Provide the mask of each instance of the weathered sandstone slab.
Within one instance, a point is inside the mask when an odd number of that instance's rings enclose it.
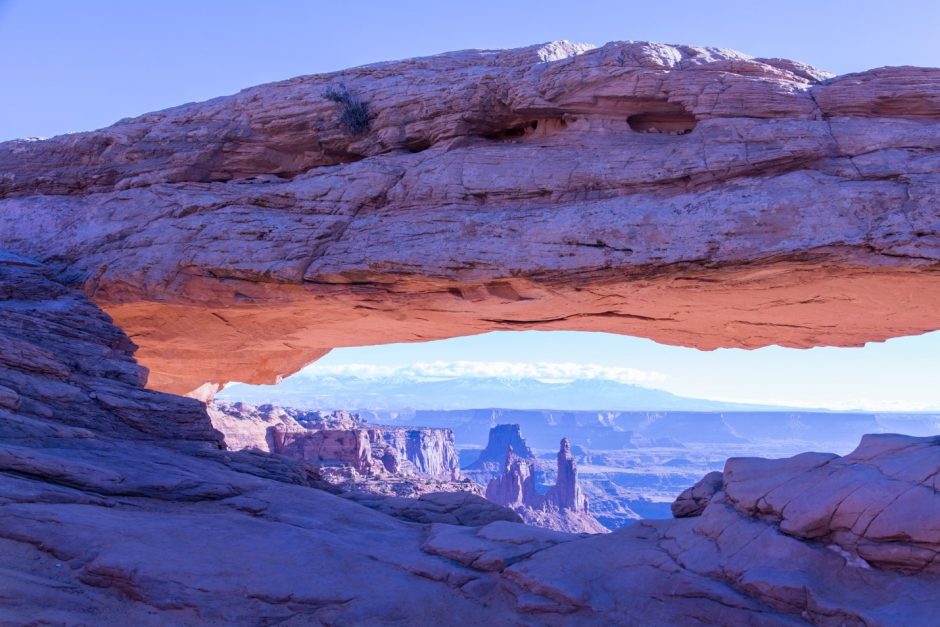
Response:
[[[575,329],[618,332],[695,347],[852,345],[940,328],[940,178],[940,69],[888,67],[836,78],[789,60],[755,59],[724,49],[617,42],[595,49],[557,43],[507,51],[468,51],[364,67],[255,87],[236,94],[122,121],[102,131],[0,145],[0,245],[49,264],[95,299],[140,346],[139,359],[151,369],[150,387],[179,393],[229,381],[272,382],[322,355],[332,347],[441,338],[496,329]],[[353,134],[341,121],[342,107],[324,93],[341,84],[368,107],[368,129]]]
[[[635,524],[615,533],[583,537],[520,525],[509,511],[467,494],[426,495],[420,499],[388,499],[375,495],[333,496],[301,463],[256,452],[223,450],[199,402],[142,389],[126,337],[81,294],[64,288],[41,265],[7,256],[0,265],[0,324],[8,347],[0,371],[9,407],[0,416],[0,623],[195,625],[230,623],[367,624],[379,621],[415,624],[574,625],[646,624],[861,625],[930,625],[940,609],[936,556],[937,438],[871,437],[848,457],[812,454],[785,460],[730,460],[724,472],[724,491],[716,492],[698,517]],[[135,403],[100,405],[92,393],[97,389],[118,389]],[[89,391],[82,399],[71,387]]]
[[[873,565],[910,572],[940,572],[940,437],[920,438],[895,435],[866,435],[857,449],[844,457],[815,453],[806,453],[787,460],[767,460],[752,458],[731,459],[726,463],[723,488],[727,500],[735,509],[777,524],[782,532],[797,537],[831,543]]]
[[[671,510],[674,517],[679,518],[690,517],[700,515],[708,504],[713,496],[722,489],[723,476],[721,472],[714,471],[709,473],[693,486],[685,490],[679,495],[671,506]]]

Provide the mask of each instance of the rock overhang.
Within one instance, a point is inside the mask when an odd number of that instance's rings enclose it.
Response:
[[[125,120],[103,131],[0,145],[0,229],[4,248],[41,260],[87,291],[140,346],[139,359],[151,369],[151,387],[186,393],[209,381],[271,382],[338,346],[432,339],[499,329],[577,329],[625,333],[705,349],[725,347],[848,345],[940,329],[940,69],[886,68],[834,78],[795,61],[760,59],[721,49],[627,42],[590,49],[562,43],[507,51],[469,51],[370,66],[255,87],[230,96]],[[338,122],[339,110],[322,92],[340,83],[368,104],[369,132],[354,136]]]

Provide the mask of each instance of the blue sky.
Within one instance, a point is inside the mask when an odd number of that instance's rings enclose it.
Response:
[[[885,65],[940,65],[940,2],[930,0],[883,2],[822,0],[773,3],[733,1],[612,2],[408,1],[311,2],[216,0],[106,1],[0,0],[0,140],[94,129],[132,115],[234,92],[255,84],[373,62],[468,48],[505,48],[561,39],[599,44],[630,39],[731,47],[756,56],[791,57],[840,74]],[[434,343],[337,350],[324,359],[319,367],[353,364],[407,365],[417,362],[535,362],[591,364],[658,373],[644,383],[684,395],[718,399],[838,407],[940,409],[935,356],[940,354],[940,334],[898,339],[861,349],[766,350],[704,352],[660,346],[646,340],[590,334],[524,332],[486,335]]]
[[[0,0],[0,140],[29,136],[44,136],[103,127],[124,117],[230,93],[255,84],[374,62],[468,48],[507,48],[560,39],[600,44],[615,40],[643,40],[731,47],[753,55],[794,58],[840,74],[885,65],[940,65],[940,2],[929,0],[883,2],[867,0],[789,0],[785,2],[673,0],[669,2],[539,0],[535,2],[477,0],[470,2],[356,0],[343,2],[211,0]]]
[[[497,332],[433,342],[336,349],[307,370],[312,375],[341,371],[365,370],[362,365],[378,366],[377,372],[384,374],[391,370],[414,372],[416,363],[424,376],[438,370],[443,376],[462,371],[468,376],[499,375],[533,369],[517,367],[522,364],[551,372],[544,364],[558,364],[570,374],[582,366],[589,377],[615,378],[679,395],[714,400],[785,405],[811,408],[884,410],[940,410],[940,386],[937,382],[937,357],[940,353],[940,332],[868,344],[862,348],[821,347],[805,350],[788,349],[774,346],[756,350],[727,349],[704,351],[663,345],[644,339],[599,333],[526,331],[522,332]]]

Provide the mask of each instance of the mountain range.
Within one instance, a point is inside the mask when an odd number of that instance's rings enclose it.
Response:
[[[288,378],[275,386],[254,386],[234,383],[216,396],[221,400],[242,401],[254,404],[271,403],[277,405],[311,409],[366,409],[386,411],[417,410],[447,410],[495,407],[510,409],[525,409],[643,411],[777,411],[795,409],[787,407],[723,402],[678,396],[664,391],[606,379],[582,379],[560,382],[548,382],[532,378],[502,377],[464,377],[419,379],[400,376],[374,377],[360,377],[349,375],[312,376],[306,374]]]

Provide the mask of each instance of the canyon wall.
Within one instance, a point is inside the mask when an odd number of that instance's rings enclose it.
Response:
[[[423,476],[446,481],[457,481],[462,479],[453,434],[450,430],[429,428],[408,428],[372,426],[359,429],[323,429],[299,431],[274,428],[272,452],[307,461],[317,465],[346,464],[362,475],[376,475]]]
[[[244,403],[213,402],[209,406],[209,414],[216,428],[223,433],[227,447],[235,450],[250,449],[273,453],[306,462],[317,468],[328,466],[348,469],[361,476],[423,477],[443,481],[457,481],[462,480],[453,432],[448,429],[395,427],[369,424],[358,416],[345,411],[327,412],[278,407],[271,405],[254,406]]]
[[[231,381],[272,382],[337,347],[449,337],[497,329],[574,329],[622,333],[706,349],[721,347],[849,345],[940,329],[940,180],[940,69],[904,67],[884,68],[834,78],[803,64],[777,59],[756,59],[725,49],[629,42],[595,48],[560,42],[508,51],[467,51],[381,64],[254,87],[230,96],[127,119],[101,131],[0,144],[0,242],[12,252],[48,263],[66,282],[83,288],[136,342],[152,388],[181,394]],[[368,125],[353,132],[342,124],[343,107],[325,95],[342,84],[368,107]]]

